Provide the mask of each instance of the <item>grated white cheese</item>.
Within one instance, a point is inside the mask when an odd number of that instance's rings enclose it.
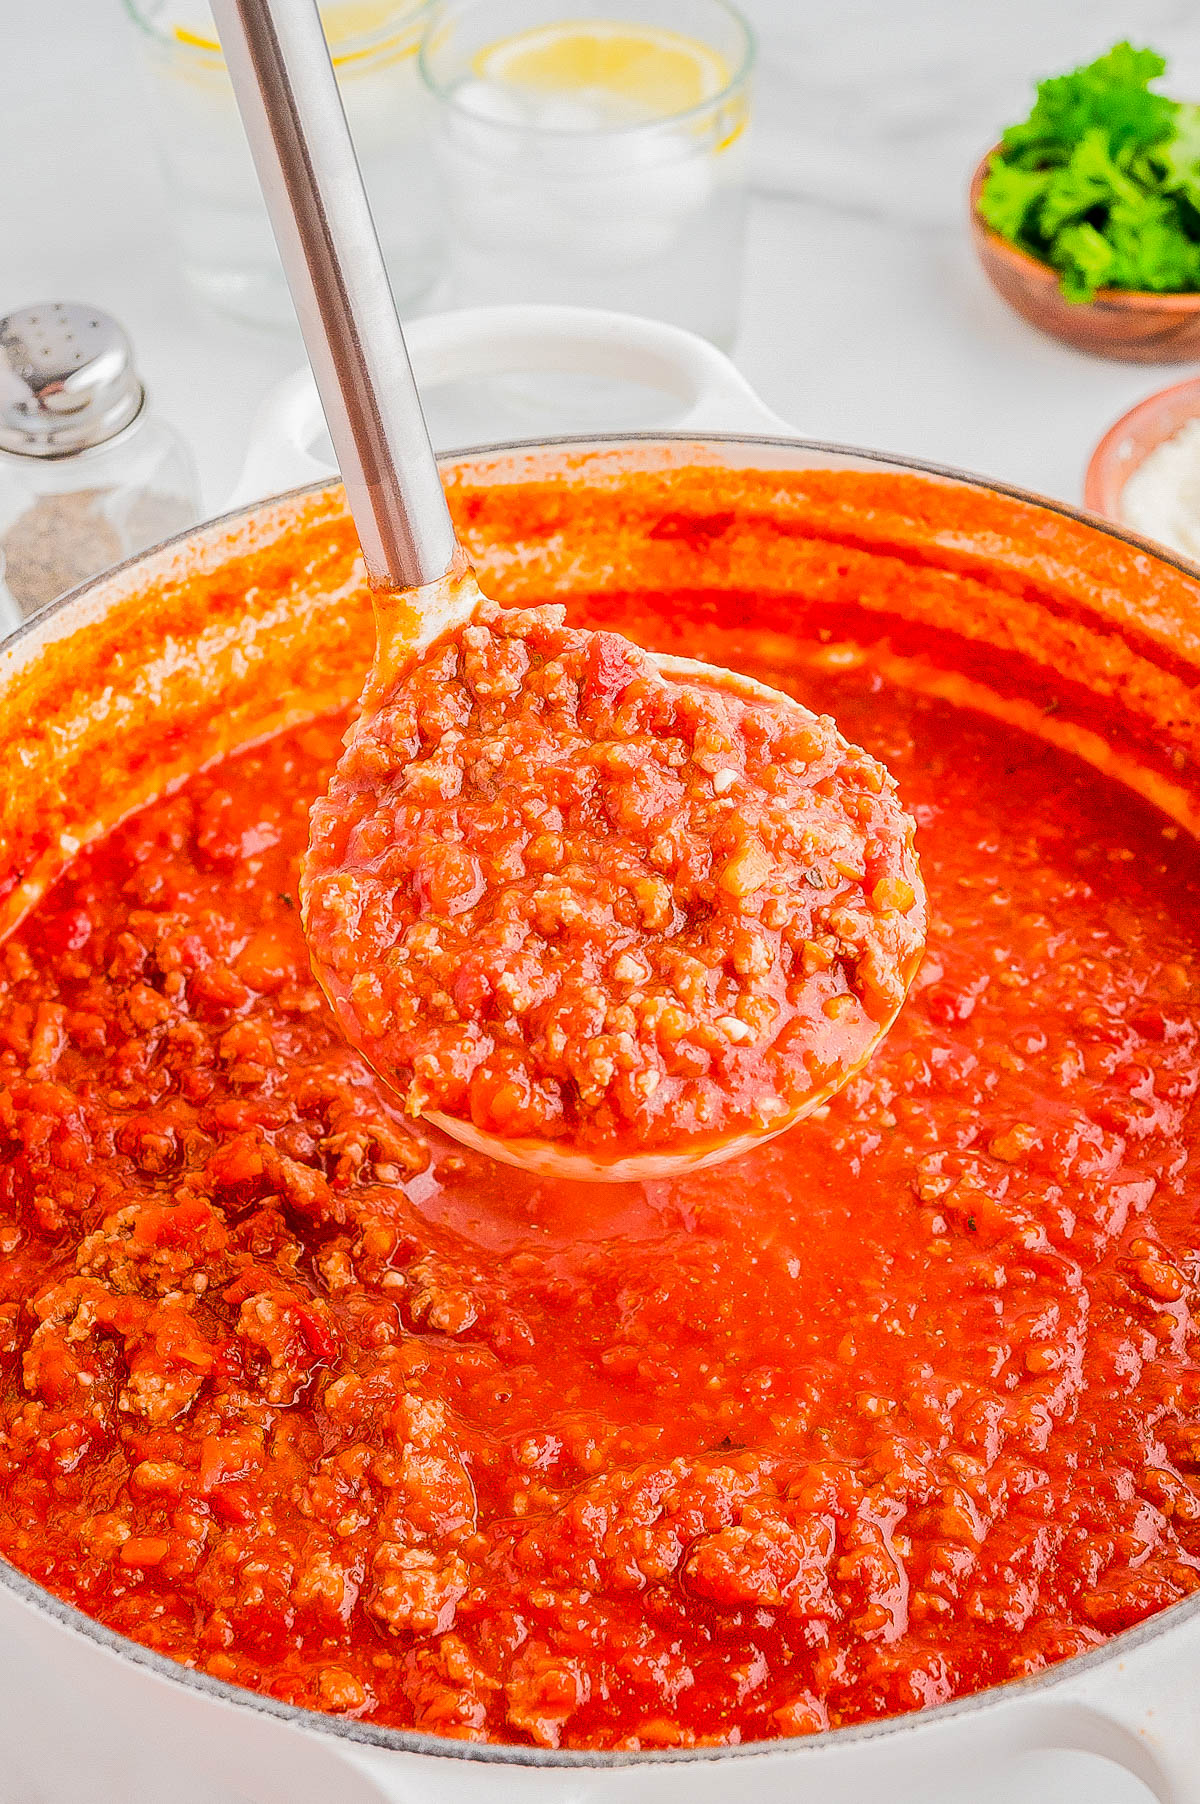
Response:
[[[1188,421],[1179,431],[1156,447],[1124,484],[1120,500],[1120,512],[1122,523],[1190,558],[1200,561],[1200,417]]]

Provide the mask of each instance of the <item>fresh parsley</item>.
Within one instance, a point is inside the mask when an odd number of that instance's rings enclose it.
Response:
[[[1040,83],[1030,117],[1006,130],[981,189],[978,211],[992,229],[1059,271],[1061,291],[1071,301],[1088,302],[1099,288],[1175,293],[1200,291],[1200,106],[1179,103],[1150,90],[1167,66],[1156,52],[1121,43],[1089,65]]]

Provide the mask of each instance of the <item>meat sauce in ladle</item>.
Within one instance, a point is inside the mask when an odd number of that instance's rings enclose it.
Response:
[[[494,1157],[546,1174],[593,1179],[656,1177],[723,1159],[777,1134],[823,1103],[863,1065],[898,1014],[924,948],[925,900],[908,817],[885,768],[792,698],[725,669],[650,654],[617,635],[572,629],[559,605],[507,610],[481,594],[454,532],[313,0],[214,0],[214,10],[341,468],[374,595],[378,645],[359,713],[327,795],[316,804],[301,889],[314,969],[346,1034],[411,1111]]]

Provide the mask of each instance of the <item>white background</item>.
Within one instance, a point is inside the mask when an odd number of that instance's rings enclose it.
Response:
[[[1028,103],[1031,78],[1094,55],[1125,34],[1168,54],[1178,92],[1200,94],[1200,7],[1186,0],[742,0],[761,37],[755,184],[738,361],[770,405],[808,435],[920,455],[1005,478],[1068,499],[1079,499],[1083,469],[1095,440],[1129,404],[1182,372],[1094,361],[1040,337],[1004,308],[975,269],[963,228],[965,185],[975,159]],[[231,489],[254,410],[267,388],[301,361],[297,342],[201,316],[177,276],[167,210],[143,99],[134,36],[117,0],[2,0],[4,98],[0,113],[0,312],[37,300],[78,298],[111,310],[129,327],[157,406],[187,434],[199,458],[207,504],[214,510]]]

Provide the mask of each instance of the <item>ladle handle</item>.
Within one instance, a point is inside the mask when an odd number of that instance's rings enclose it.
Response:
[[[452,567],[457,543],[315,0],[212,0],[213,13],[372,584],[382,588],[414,587],[435,581]]]

